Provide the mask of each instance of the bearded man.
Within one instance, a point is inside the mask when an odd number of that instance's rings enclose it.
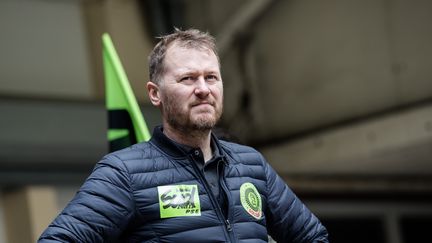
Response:
[[[150,81],[146,84],[151,103],[162,111],[162,126],[155,127],[151,140],[107,155],[97,164],[94,170],[73,199],[40,237],[39,242],[262,242],[267,242],[269,234],[278,242],[328,242],[326,229],[295,195],[265,160],[262,155],[253,148],[220,140],[211,131],[221,116],[223,108],[223,85],[214,38],[208,34],[194,29],[183,31],[177,30],[172,34],[162,37],[151,53],[149,59]]]

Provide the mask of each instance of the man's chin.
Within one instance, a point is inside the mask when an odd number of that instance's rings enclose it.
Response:
[[[215,126],[215,122],[213,121],[203,121],[199,122],[196,122],[192,123],[194,128],[197,130],[203,131],[210,130]]]
[[[192,125],[195,129],[203,131],[212,129],[216,124],[217,120],[213,117],[215,116],[209,117],[204,116],[202,117],[198,117],[197,119],[193,119],[191,122]]]

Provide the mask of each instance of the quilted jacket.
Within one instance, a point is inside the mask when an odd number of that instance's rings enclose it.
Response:
[[[223,171],[220,181],[222,190],[226,197],[228,208],[226,215],[222,212],[203,174],[194,162],[201,151],[198,149],[188,154],[182,151],[162,133],[161,128],[156,128],[150,141],[134,145],[128,148],[107,155],[99,162],[73,199],[42,234],[38,242],[217,242],[268,242],[268,234],[278,242],[328,242],[326,229],[294,194],[257,151],[249,147],[214,139],[223,156]]]

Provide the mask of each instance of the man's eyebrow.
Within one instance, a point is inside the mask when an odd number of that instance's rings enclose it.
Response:
[[[219,71],[215,70],[212,70],[204,72],[207,74],[215,74],[219,75],[221,73]]]
[[[177,77],[179,77],[187,75],[195,75],[199,72],[193,71],[183,71],[185,72],[181,72],[175,75]]]

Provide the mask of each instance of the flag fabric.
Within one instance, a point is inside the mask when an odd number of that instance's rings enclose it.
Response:
[[[105,79],[105,86],[106,107],[108,111],[108,132],[109,150],[112,152],[126,147],[136,143],[146,141],[150,139],[150,134],[134,94],[130,86],[128,79],[109,35],[106,33],[102,35],[103,51],[103,59]]]

